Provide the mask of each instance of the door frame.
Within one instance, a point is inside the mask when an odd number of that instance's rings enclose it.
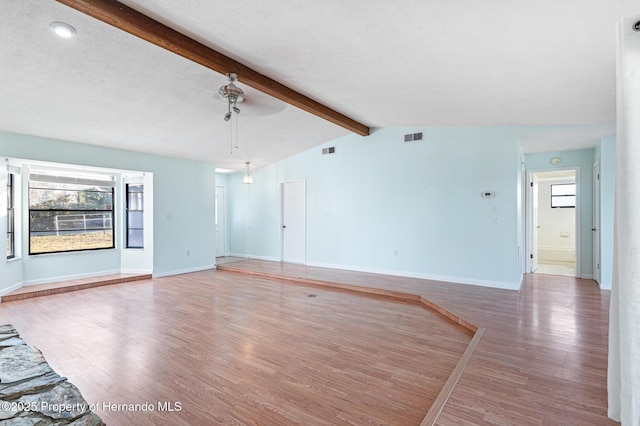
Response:
[[[601,277],[601,247],[600,240],[601,236],[600,209],[601,194],[600,191],[600,162],[598,159],[593,166],[593,217],[592,229],[593,273],[593,280],[600,285]]]
[[[281,181],[279,186],[280,188],[280,230],[279,234],[280,242],[280,261],[284,263],[284,211],[285,205],[284,188],[286,184],[297,183],[302,183],[304,192],[303,213],[304,222],[303,231],[304,244],[303,264],[306,264],[307,258],[307,183],[306,179],[295,179],[291,180]]]
[[[526,258],[527,262],[526,273],[532,273],[532,267],[533,263],[531,257],[532,253],[533,219],[533,192],[531,184],[533,181],[533,174],[557,171],[564,171],[571,170],[575,171],[576,193],[575,222],[575,245],[576,259],[575,264],[576,272],[575,276],[580,279],[581,275],[581,216],[581,198],[580,194],[581,190],[580,171],[580,166],[572,166],[567,167],[536,169],[527,169],[526,174],[526,233]]]
[[[532,173],[529,187],[531,192],[530,198],[531,202],[530,204],[531,208],[530,221],[531,219],[530,228],[531,232],[530,233],[531,240],[529,245],[530,249],[530,254],[529,258],[530,266],[529,270],[532,274],[537,270],[538,264],[537,254],[533,255],[534,252],[539,252],[539,220],[536,216],[539,212],[539,188],[535,186],[539,184],[539,177],[536,173]]]
[[[221,189],[222,197],[222,204],[221,209],[223,227],[222,228],[224,247],[223,253],[221,256],[228,256],[227,226],[227,222],[226,201],[226,186],[216,185],[214,188],[214,201],[217,194],[218,189]],[[218,234],[217,229],[215,229],[216,233],[216,242],[215,257],[220,257],[218,254]],[[217,228],[218,226],[214,221],[214,227]],[[216,205],[214,205],[214,209],[218,210]],[[215,211],[214,214],[218,214],[219,212]]]

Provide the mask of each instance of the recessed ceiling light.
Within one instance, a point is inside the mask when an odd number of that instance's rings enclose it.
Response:
[[[220,173],[228,173],[235,172],[235,170],[228,169],[222,168],[215,168],[215,172]]]
[[[72,26],[64,22],[54,21],[49,24],[49,27],[59,36],[65,38],[69,38],[76,34],[76,29]]]

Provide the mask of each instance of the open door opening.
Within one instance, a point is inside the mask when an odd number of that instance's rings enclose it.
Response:
[[[544,274],[570,276],[577,276],[577,254],[578,250],[577,223],[578,211],[576,169],[531,172],[529,182],[530,188],[529,201],[529,235],[530,259],[529,272]]]
[[[215,222],[216,244],[216,257],[223,257],[227,255],[226,242],[226,209],[225,188],[220,186],[215,186]]]

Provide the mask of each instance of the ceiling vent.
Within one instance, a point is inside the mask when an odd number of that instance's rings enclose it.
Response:
[[[408,142],[419,141],[423,139],[423,133],[421,132],[417,133],[404,134],[404,142]]]
[[[335,147],[330,147],[326,148],[323,148],[322,150],[322,154],[324,155],[331,154],[335,153]]]

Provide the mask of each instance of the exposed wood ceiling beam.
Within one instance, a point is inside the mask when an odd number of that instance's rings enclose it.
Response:
[[[190,60],[224,75],[230,72],[238,73],[239,81],[247,85],[353,132],[364,136],[369,135],[370,131],[369,127],[364,125],[262,74],[166,26],[137,11],[114,0],[56,0],[59,2],[85,14]]]

